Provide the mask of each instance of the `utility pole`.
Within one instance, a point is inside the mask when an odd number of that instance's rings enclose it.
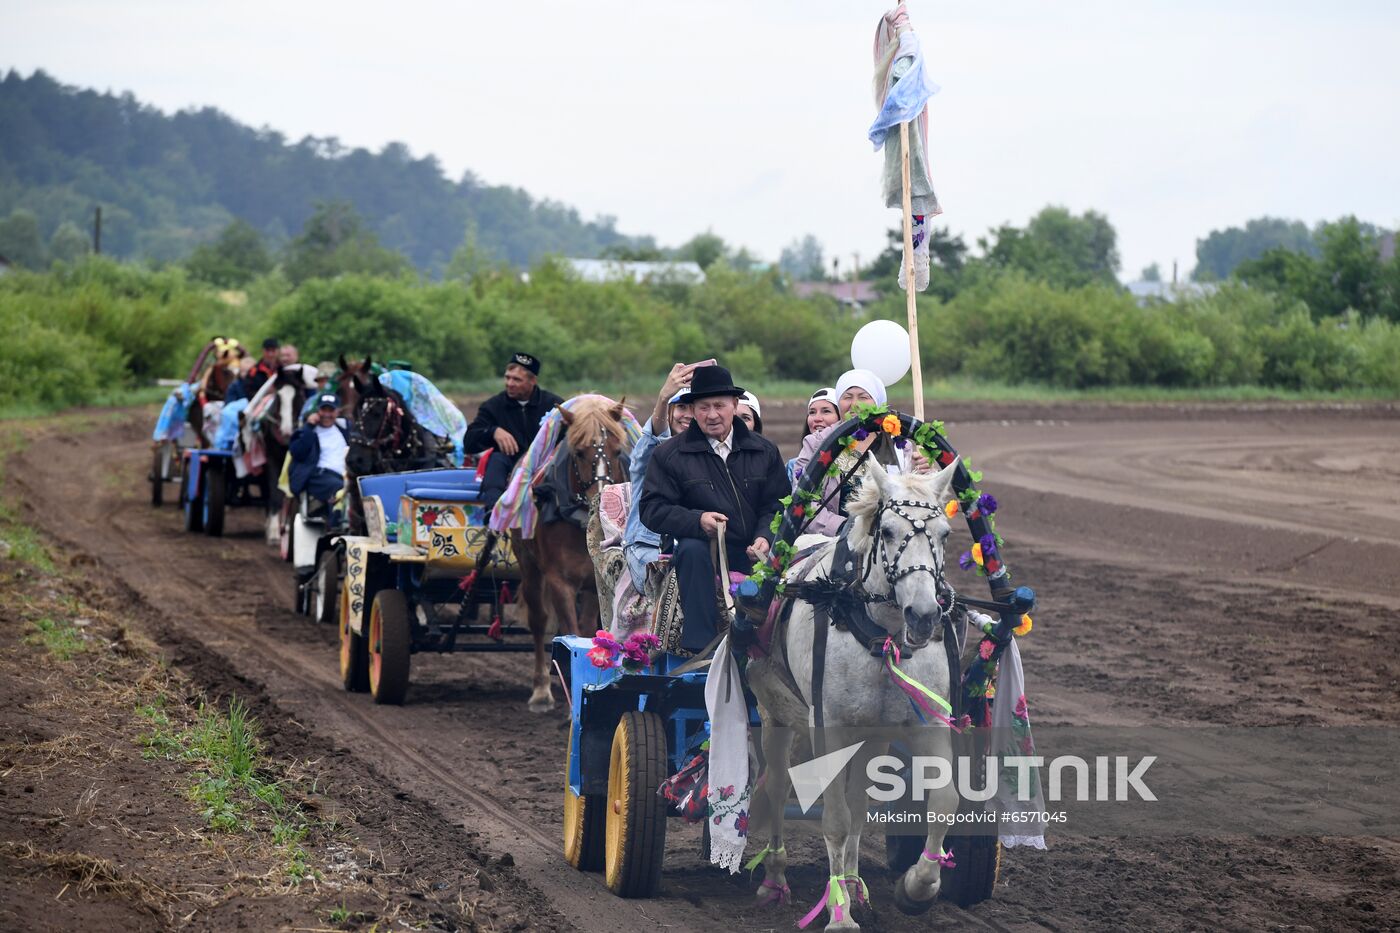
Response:
[[[101,255],[101,237],[102,215],[102,209],[99,204],[95,209],[95,214],[93,236],[93,251],[95,255]]]
[[[853,262],[851,298],[853,305],[858,301],[858,286],[860,265],[858,252],[853,252]]]

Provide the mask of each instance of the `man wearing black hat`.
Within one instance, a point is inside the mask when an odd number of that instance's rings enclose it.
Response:
[[[649,528],[676,541],[671,563],[677,572],[684,623],[682,648],[695,653],[707,646],[717,635],[716,571],[709,545],[722,527],[730,571],[750,572],[754,561],[766,558],[771,544],[770,523],[789,491],[784,462],[775,444],[748,429],[736,416],[738,400],[745,391],[734,385],[728,369],[708,365],[694,370],[690,391],[678,400],[693,405],[694,420],[685,432],[661,445],[654,454],[645,478],[640,509],[642,522]]]
[[[541,365],[538,359],[528,353],[518,352],[511,356],[504,373],[505,390],[482,403],[476,417],[468,427],[464,441],[464,452],[475,454],[488,449],[493,450],[483,477],[481,494],[484,505],[489,510],[506,490],[512,470],[519,458],[533,440],[542,419],[552,408],[563,401],[560,397],[539,387],[536,381]]]

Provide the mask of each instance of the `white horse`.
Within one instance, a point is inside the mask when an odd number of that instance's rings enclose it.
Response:
[[[946,699],[951,688],[946,651],[928,644],[942,638],[938,585],[944,568],[944,544],[951,530],[944,512],[956,464],[934,475],[890,475],[875,466],[850,504],[847,539],[855,575],[871,598],[869,618],[907,652],[899,666],[909,677]],[[825,647],[822,696],[825,750],[834,751],[865,740],[850,762],[822,794],[822,828],[830,864],[830,891],[844,892],[847,899],[862,899],[865,888],[860,880],[859,843],[867,811],[867,765],[874,756],[886,753],[888,744],[870,740],[871,727],[904,730],[903,740],[915,756],[936,756],[952,762],[953,750],[949,727],[937,719],[924,725],[882,660],[849,634],[832,628]],[[765,877],[759,897],[787,894],[783,815],[790,784],[788,766],[794,731],[814,721],[812,695],[815,607],[799,600],[787,622],[774,633],[771,657],[749,663],[748,676],[760,707],[766,773],[754,804],[767,812],[768,835],[764,857]],[[942,844],[948,822],[932,817],[923,855],[896,881],[895,902],[906,913],[925,913],[939,894]],[[927,811],[946,816],[956,812],[960,798],[951,783],[927,794]],[[830,921],[825,930],[860,930],[841,894],[826,903]],[[803,579],[830,577],[836,548],[834,543],[804,561]]]

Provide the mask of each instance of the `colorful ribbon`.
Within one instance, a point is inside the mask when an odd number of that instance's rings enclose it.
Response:
[[[922,719],[925,714],[944,723],[956,732],[961,732],[960,724],[951,718],[952,708],[947,701],[903,672],[898,666],[900,653],[892,638],[887,637],[883,647],[883,657],[885,665],[893,683],[907,695],[916,712]],[[943,711],[934,708],[935,704]]]
[[[940,848],[940,853],[936,855],[931,853],[925,848],[922,855],[926,860],[938,862],[943,869],[952,869],[956,867],[956,864],[951,853],[943,852]]]
[[[820,900],[798,924],[799,929],[804,929],[819,916],[823,909],[830,907],[832,922],[839,922],[843,920],[850,903],[850,897],[846,891],[846,884],[858,885],[857,898],[864,903],[868,903],[868,889],[862,879],[854,873],[847,874],[830,876],[828,883]]]

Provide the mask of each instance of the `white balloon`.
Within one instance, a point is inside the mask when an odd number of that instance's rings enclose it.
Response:
[[[870,370],[889,388],[902,379],[910,371],[910,352],[909,335],[905,328],[896,322],[887,320],[876,320],[868,323],[861,328],[854,337],[851,350],[853,368]]]

